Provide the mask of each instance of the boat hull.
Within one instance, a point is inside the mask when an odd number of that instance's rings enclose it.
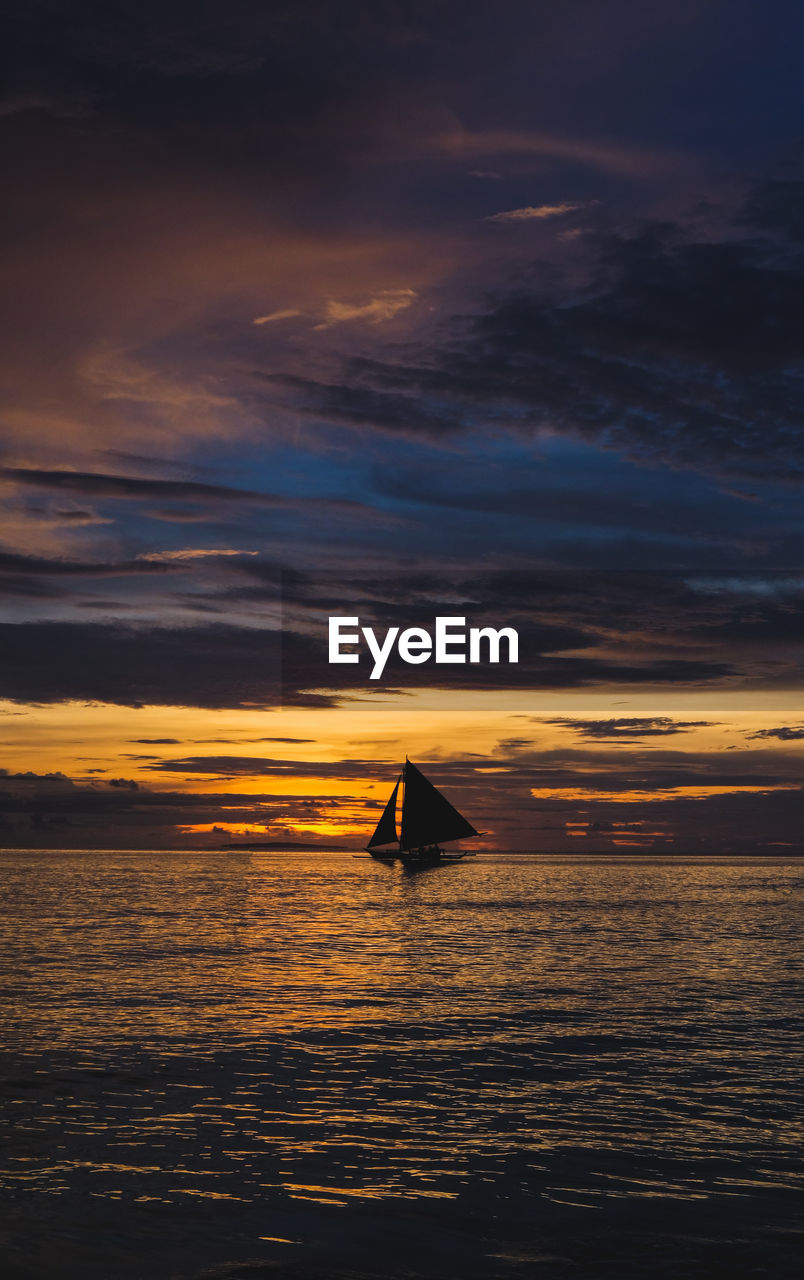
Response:
[[[437,847],[429,847],[423,849],[379,851],[370,849],[366,851],[372,859],[387,864],[397,861],[408,867],[422,867],[457,862],[471,855],[465,851],[461,851],[448,853]]]
[[[466,856],[464,852],[446,853],[439,848],[432,848],[409,850],[404,850],[398,855],[403,864],[409,866],[427,866],[460,861]]]

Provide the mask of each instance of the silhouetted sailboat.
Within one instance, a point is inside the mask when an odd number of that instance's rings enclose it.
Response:
[[[463,852],[445,853],[440,847],[441,843],[480,835],[475,829],[407,758],[367,848],[372,857],[382,860],[399,859],[405,863],[416,864],[456,861],[467,855]],[[401,787],[402,791],[400,822],[397,832],[397,806]]]

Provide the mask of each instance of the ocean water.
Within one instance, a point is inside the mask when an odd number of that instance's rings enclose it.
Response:
[[[258,1277],[511,1277],[798,1276],[802,1253],[802,862],[780,859],[488,856],[414,872],[347,855],[6,851],[2,855],[0,967],[3,1007],[0,1257],[11,1280],[144,1280]]]

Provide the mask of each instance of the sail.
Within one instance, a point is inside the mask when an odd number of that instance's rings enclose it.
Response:
[[[374,833],[366,847],[370,849],[397,841],[395,809],[401,777],[396,783],[380,818]]]
[[[404,849],[412,849],[479,834],[470,824],[423,775],[409,760],[405,767],[405,783],[401,827],[401,844]],[[378,826],[378,831],[385,817],[385,813]]]

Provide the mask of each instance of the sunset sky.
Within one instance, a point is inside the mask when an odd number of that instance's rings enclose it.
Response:
[[[0,142],[3,151],[0,469],[0,842],[19,847],[213,847],[238,836],[361,846],[407,753],[486,836],[481,847],[569,851],[802,852],[804,574],[804,9],[781,0],[684,0],[656,7],[641,0],[333,2],[31,0],[3,31]],[[520,630],[519,665],[443,667],[391,663],[378,683],[367,666],[327,665],[327,616],[358,615],[365,626],[431,626],[437,614]]]

